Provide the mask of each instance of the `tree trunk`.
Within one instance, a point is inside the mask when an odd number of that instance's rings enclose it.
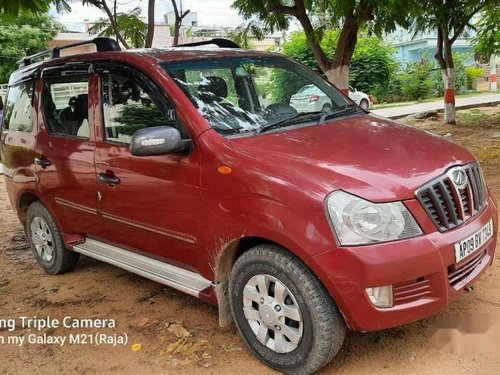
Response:
[[[145,48],[151,48],[153,43],[155,24],[155,0],[149,0],[148,5],[148,29],[145,42]]]
[[[441,69],[441,74],[444,85],[444,110],[445,112],[444,123],[455,125],[456,121],[455,94],[455,73],[452,49],[453,42],[456,38],[454,37],[450,39],[449,36],[448,24],[438,26],[437,32],[437,50],[435,56]]]
[[[349,93],[348,83],[349,75],[349,65],[344,65],[340,66],[333,68],[333,67],[329,69],[324,72],[328,80],[341,90],[344,94],[348,95]]]
[[[441,73],[444,84],[444,105],[445,115],[444,120],[445,124],[456,124],[456,119],[455,96],[455,77],[456,77],[454,68],[448,68],[444,69],[441,69]]]
[[[180,26],[179,23],[176,18],[176,20],[174,26],[174,33],[173,46],[177,46],[178,45],[179,35]]]
[[[354,51],[356,46],[359,27],[359,22],[358,17],[354,15],[354,8],[349,16],[346,17],[345,21],[340,33],[335,52],[331,66],[331,70],[335,73],[326,74],[331,82],[337,86],[344,94],[348,95],[349,91],[348,81],[349,79],[349,69]]]

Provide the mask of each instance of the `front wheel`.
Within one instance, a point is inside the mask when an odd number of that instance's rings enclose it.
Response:
[[[276,370],[291,374],[307,374],[315,372],[330,362],[340,349],[345,338],[346,328],[344,321],[331,297],[313,273],[293,255],[278,246],[270,245],[259,245],[245,252],[236,262],[231,273],[229,289],[232,313],[238,329],[250,350],[264,363]]]

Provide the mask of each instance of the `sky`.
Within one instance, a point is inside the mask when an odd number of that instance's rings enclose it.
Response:
[[[234,27],[244,22],[236,10],[232,9],[231,5],[235,0],[182,0],[182,5],[184,10],[189,9],[194,12],[198,12],[198,24],[201,26],[223,26]],[[68,29],[76,31],[83,31],[83,21],[86,19],[93,21],[101,17],[105,17],[105,13],[92,6],[84,6],[79,2],[75,2],[71,5],[73,10],[68,14],[57,14],[55,10],[51,10],[51,14],[62,24]],[[141,15],[146,16],[148,0],[117,0],[118,7],[118,12],[122,11],[125,12],[140,6],[143,10]],[[163,22],[163,14],[172,10],[171,0],[156,0],[155,11],[155,20],[158,22]],[[108,3],[112,6],[114,0],[108,0]],[[176,0],[179,6],[180,0]]]

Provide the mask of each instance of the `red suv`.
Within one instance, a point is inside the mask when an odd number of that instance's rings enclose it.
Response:
[[[1,140],[1,154],[10,202],[21,220],[38,262],[47,273],[57,274],[74,269],[81,254],[107,262],[218,305],[221,326],[234,321],[250,350],[269,367],[288,373],[311,373],[328,363],[341,348],[347,328],[363,331],[378,330],[415,321],[442,311],[482,274],[493,261],[498,220],[496,203],[486,186],[479,164],[469,152],[446,139],[367,113],[320,76],[300,64],[278,54],[242,50],[223,40],[210,41],[217,46],[190,45],[171,49],[122,51],[113,40],[96,38],[97,52],[59,58],[60,48],[24,59],[10,80]],[[306,85],[315,86],[331,103],[323,110],[304,105],[298,110],[289,104],[291,96]]]

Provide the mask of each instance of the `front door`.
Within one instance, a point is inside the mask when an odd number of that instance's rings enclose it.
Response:
[[[106,232],[104,239],[108,241],[133,250],[145,252],[154,257],[167,259],[175,263],[196,267],[196,253],[201,230],[202,212],[199,181],[200,171],[199,155],[196,148],[189,147],[183,152],[167,155],[138,157],[129,153],[129,145],[132,134],[138,129],[154,126],[171,126],[179,129],[186,144],[191,144],[189,136],[177,119],[175,108],[153,81],[138,71],[125,65],[111,64],[103,64],[95,70],[100,72],[100,85],[102,109],[96,151],[96,166],[98,178],[98,192],[101,198],[100,206]]]
[[[98,218],[98,202],[94,162],[95,145],[92,116],[89,116],[88,94],[89,90],[89,65],[75,67],[69,65],[45,69],[42,73],[42,79],[38,82],[41,93],[39,108],[39,131],[37,135],[35,163],[39,180],[37,188],[44,201],[53,211],[63,232],[68,233],[88,235],[97,235],[100,225],[96,225]]]

